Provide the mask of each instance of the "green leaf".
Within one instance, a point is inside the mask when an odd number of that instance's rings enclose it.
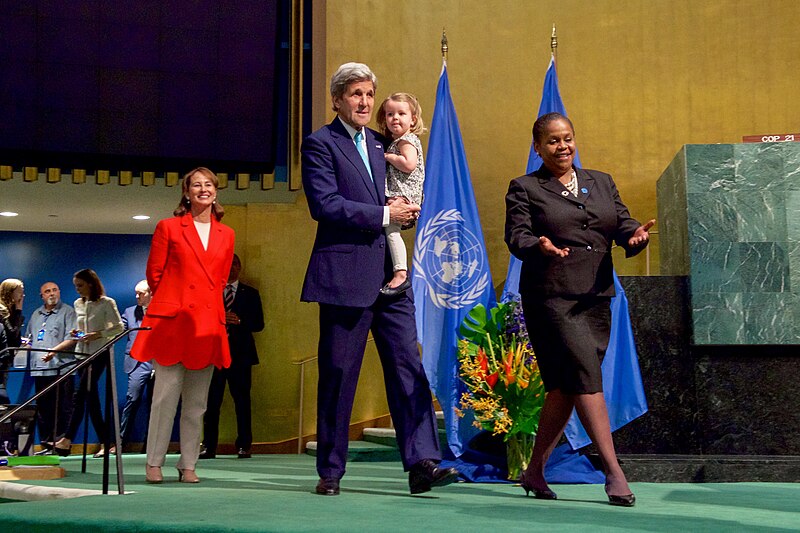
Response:
[[[504,324],[510,308],[510,304],[500,304],[488,311],[484,305],[478,304],[467,314],[460,327],[459,333],[465,339],[479,346],[487,348],[487,333],[493,346],[502,347],[502,333]]]

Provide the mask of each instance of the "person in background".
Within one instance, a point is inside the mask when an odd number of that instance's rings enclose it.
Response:
[[[538,118],[533,127],[534,148],[542,159],[542,166],[534,172],[511,181],[506,198],[505,240],[511,253],[522,261],[519,289],[526,324],[547,393],[543,407],[530,463],[520,480],[527,495],[531,490],[538,499],[557,499],[548,486],[544,474],[545,466],[574,409],[600,455],[606,476],[605,489],[610,505],[634,506],[635,500],[615,453],[603,390],[601,364],[609,342],[611,318],[610,301],[614,293],[611,247],[613,241],[623,247],[630,258],[647,246],[654,219],[642,225],[630,216],[609,174],[573,167],[576,148],[574,127],[568,118],[558,113],[548,113]]]
[[[115,301],[106,295],[103,285],[96,272],[91,269],[83,269],[74,274],[73,283],[79,296],[74,303],[76,319],[74,328],[69,338],[58,345],[45,356],[45,361],[50,361],[57,355],[55,351],[72,349],[83,354],[75,357],[80,360],[100,349],[112,338],[122,332],[124,328]],[[109,361],[113,354],[113,346],[107,349],[90,364],[79,371],[80,383],[73,397],[73,409],[64,436],[56,442],[54,449],[58,455],[65,456],[70,455],[72,442],[82,421],[87,402],[91,420],[100,443],[105,442],[107,429],[103,417],[98,388],[100,377],[109,365]],[[105,448],[101,447],[94,457],[102,457],[105,453]]]
[[[251,410],[251,399],[252,367],[259,362],[253,333],[264,330],[264,318],[262,304],[258,290],[240,281],[239,277],[242,267],[239,256],[234,254],[227,285],[223,294],[226,313],[226,326],[231,357],[231,366],[226,369],[214,369],[209,392],[207,411],[204,416],[204,435],[203,444],[206,450],[201,449],[200,459],[215,458],[218,439],[218,430],[220,410],[227,381],[235,409],[237,424],[237,437],[235,443],[238,459],[251,458],[250,450],[252,443]]]
[[[151,362],[138,361],[131,356],[131,351],[139,330],[129,331],[124,357],[123,368],[128,377],[125,403],[121,414],[120,425],[121,440],[123,444],[130,441],[130,434],[134,425],[139,408],[143,398],[152,396],[152,386],[153,368]],[[122,319],[125,329],[132,329],[140,327],[152,295],[146,280],[142,280],[135,285],[136,305],[126,308],[122,314]],[[150,393],[145,397],[145,389]],[[112,449],[112,454],[117,450]]]
[[[5,335],[6,348],[15,348],[21,345],[22,332],[24,321],[22,310],[24,299],[24,286],[21,280],[13,278],[9,278],[0,282],[0,322],[2,323]],[[6,404],[10,403],[7,391],[8,368],[11,366],[14,356],[13,350],[9,350],[0,356],[0,404]]]
[[[40,294],[43,304],[33,312],[27,325],[26,334],[32,349],[29,355],[30,374],[33,378],[36,392],[40,392],[72,368],[66,364],[76,361],[72,354],[57,354],[51,359],[45,361],[46,355],[56,346],[71,338],[71,331],[76,325],[76,316],[74,308],[61,301],[59,285],[49,280],[40,287]],[[72,411],[72,400],[74,393],[74,379],[66,379],[57,388],[37,399],[38,426],[41,449],[40,454],[47,455],[55,453],[53,449],[56,435],[67,427]]]
[[[10,352],[3,352],[8,348],[6,332],[2,321],[0,321],[0,405],[5,405],[10,404],[10,399],[7,393],[6,383],[7,377],[7,372],[6,372],[10,365],[10,361],[13,360],[13,355],[10,355]]]
[[[159,484],[164,480],[162,470],[170,441],[177,405],[181,400],[180,433],[181,456],[176,466],[179,482],[196,483],[200,481],[195,471],[200,449],[200,437],[213,369],[230,367],[231,360],[225,327],[223,293],[232,263],[235,236],[232,228],[220,223],[225,211],[217,200],[218,177],[206,167],[199,167],[185,174],[182,181],[182,196],[173,218],[161,220],[156,227],[146,268],[147,281],[152,293],[152,299],[141,325],[152,329],[139,332],[131,350],[132,356],[139,361],[154,361],[155,378],[147,443],[146,482]]]

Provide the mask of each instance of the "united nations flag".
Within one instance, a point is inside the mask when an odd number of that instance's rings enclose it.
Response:
[[[416,321],[426,374],[444,413],[449,448],[455,457],[461,456],[463,447],[478,430],[472,427],[470,417],[458,418],[454,412],[464,388],[458,377],[457,343],[459,326],[472,308],[480,303],[488,307],[496,305],[486,249],[455,109],[451,99],[445,62],[439,81],[426,161],[425,202],[419,219],[414,251],[412,284],[416,299]]]

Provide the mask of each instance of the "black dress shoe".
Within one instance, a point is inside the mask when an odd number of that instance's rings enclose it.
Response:
[[[412,286],[410,281],[407,277],[399,286],[395,287],[390,287],[388,283],[378,291],[383,295],[386,296],[396,296],[403,293]]]
[[[453,468],[440,468],[434,461],[427,459],[421,461],[413,466],[409,472],[409,485],[411,494],[418,494],[430,491],[434,487],[439,487],[448,485],[458,480],[459,472]]]
[[[251,458],[251,454],[248,449],[243,448],[239,448],[237,454],[237,458],[242,459]]]
[[[339,495],[340,491],[339,484],[339,480],[334,478],[320,478],[315,490],[316,494],[324,495],[328,496]]]
[[[202,459],[214,459],[216,456],[215,452],[212,452],[206,449],[203,449],[197,458]]]

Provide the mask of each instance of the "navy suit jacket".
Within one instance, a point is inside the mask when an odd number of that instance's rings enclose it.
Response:
[[[635,248],[629,248],[628,241],[641,224],[632,218],[622,201],[610,175],[594,170],[576,169],[579,191],[576,198],[544,167],[540,167],[536,172],[511,180],[506,200],[505,240],[512,254],[523,262],[520,277],[520,295],[533,294],[544,296],[614,295],[612,258],[611,253],[612,241],[625,248],[628,256],[634,255],[646,247],[647,243]],[[545,256],[537,243],[540,236],[548,237],[558,248],[570,247],[570,254],[565,258]]]
[[[318,222],[316,236],[301,295],[302,301],[354,307],[368,307],[376,301],[380,290],[391,271],[386,262],[386,246],[383,225],[385,198],[385,179],[384,138],[374,131],[364,127],[372,180],[350,136],[337,116],[332,122],[306,137],[301,147],[302,161],[302,179],[312,218]]]
[[[258,365],[259,361],[253,333],[264,330],[264,317],[261,299],[258,290],[239,281],[235,296],[230,309],[239,316],[241,324],[227,324],[228,337],[231,355],[231,367]]]
[[[126,374],[130,374],[141,363],[130,356],[131,349],[139,331],[133,331],[128,334],[128,340],[126,346],[123,367]],[[135,314],[136,304],[125,309],[121,316],[125,329],[140,327],[141,321],[136,320]]]

